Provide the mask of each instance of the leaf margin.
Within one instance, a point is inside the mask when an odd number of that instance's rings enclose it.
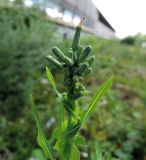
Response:
[[[91,101],[87,110],[81,121],[82,121],[82,125],[84,123],[87,118],[91,115],[91,111],[92,113],[94,109],[95,111],[96,105],[97,103],[100,99],[111,86],[112,86],[113,76],[112,76],[104,82],[102,84],[99,88],[96,93],[91,100]]]
[[[30,101],[32,113],[34,117],[36,124],[38,133],[37,140],[39,145],[42,149],[44,152],[45,156],[51,160],[54,160],[52,154],[51,148],[47,142],[47,139],[44,133],[41,123],[40,118],[38,113],[37,108],[33,99],[32,93],[30,96]],[[39,138],[42,138],[44,145],[39,141]]]

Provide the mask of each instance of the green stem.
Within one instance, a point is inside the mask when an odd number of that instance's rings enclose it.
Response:
[[[73,126],[76,124],[74,124],[76,120],[75,121],[75,116],[74,118],[71,114],[67,113],[67,124],[64,134],[62,141],[61,148],[61,160],[71,160],[71,151],[73,146],[73,142],[74,136],[73,136],[69,134],[70,132],[71,130],[72,132]],[[72,108],[74,112],[75,106],[72,105],[75,104],[75,101],[73,101],[69,99],[68,98],[67,104],[70,104],[68,107]]]
[[[67,74],[67,78],[68,78],[70,83],[67,86],[67,88],[68,92],[66,97],[64,101],[64,107],[66,111],[67,115],[67,125],[62,139],[61,142],[62,143],[60,147],[61,153],[61,160],[72,160],[71,158],[72,156],[73,140],[76,134],[76,128],[78,115],[76,108],[78,107],[77,104],[74,93],[75,87],[75,82],[73,80],[74,66],[70,66],[72,67],[68,68]]]

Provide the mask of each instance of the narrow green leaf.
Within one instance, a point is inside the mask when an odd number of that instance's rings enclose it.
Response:
[[[51,73],[51,72],[48,67],[46,67],[46,71],[47,77],[54,89],[57,95],[59,95],[56,85],[55,81],[52,74]]]
[[[54,146],[53,145],[53,149],[57,150],[57,151],[61,152],[60,148],[60,144],[62,140],[62,139],[59,138],[56,142]]]
[[[59,139],[60,135],[61,135],[60,126],[59,124],[53,131],[52,136],[52,138]],[[62,121],[61,127],[62,125],[62,132],[64,132],[64,131],[67,126],[67,121],[66,119],[63,123]]]
[[[40,149],[34,149],[32,153],[32,157],[36,160],[47,160],[42,150]]]
[[[96,107],[97,102],[100,100],[100,99],[105,93],[109,88],[110,86],[111,88],[113,78],[112,77],[110,78],[103,83],[100,87],[95,95],[92,99],[90,104],[87,110],[87,111],[83,117],[82,122],[83,124],[86,118],[87,119],[95,109]]]
[[[61,105],[60,110],[60,133],[62,133],[63,129],[63,125],[62,125],[65,119],[65,111],[63,105]]]
[[[47,144],[47,139],[44,133],[41,123],[38,113],[37,108],[34,102],[32,95],[31,94],[30,99],[31,109],[35,120],[38,132],[38,134],[37,139],[38,143],[43,150],[46,157],[50,159],[51,160],[53,160],[52,152],[50,147],[48,143]]]
[[[80,160],[80,153],[78,149],[74,144],[71,150],[71,160]]]

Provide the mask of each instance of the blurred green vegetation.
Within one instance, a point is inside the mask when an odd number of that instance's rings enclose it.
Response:
[[[23,160],[31,157],[35,157],[43,160],[42,153],[39,149],[36,143],[36,131],[35,124],[31,115],[28,100],[29,93],[32,92],[36,98],[36,104],[38,104],[39,112],[41,116],[48,138],[51,134],[53,129],[56,125],[59,114],[59,103],[55,101],[55,96],[49,83],[45,75],[45,67],[47,63],[44,56],[51,53],[52,46],[57,45],[65,52],[71,45],[71,39],[63,39],[61,34],[57,32],[59,27],[49,22],[44,13],[35,9],[27,9],[16,7],[0,7],[0,65],[0,158],[7,160],[11,158],[14,160]],[[135,36],[135,43],[128,45],[117,40],[107,40],[93,36],[82,34],[81,44],[91,44],[93,48],[93,53],[96,58],[93,72],[85,80],[85,84],[93,93],[103,81],[113,74],[114,80],[112,88],[100,102],[97,108],[96,112],[80,132],[86,137],[88,147],[81,149],[82,155],[82,159],[89,159],[90,154],[95,152],[97,145],[105,153],[110,154],[114,157],[121,160],[144,160],[146,153],[146,66],[146,55],[145,48],[141,48],[141,43],[145,41],[145,37]],[[60,90],[65,90],[59,71],[52,70]],[[80,100],[83,111],[87,106],[91,97],[90,96]],[[88,153],[88,158],[84,158],[84,153]],[[91,157],[95,157],[93,153]]]

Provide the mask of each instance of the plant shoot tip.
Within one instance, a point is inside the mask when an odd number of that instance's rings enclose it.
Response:
[[[86,20],[86,17],[84,15],[80,20],[79,24],[77,25],[80,27],[82,27]]]

